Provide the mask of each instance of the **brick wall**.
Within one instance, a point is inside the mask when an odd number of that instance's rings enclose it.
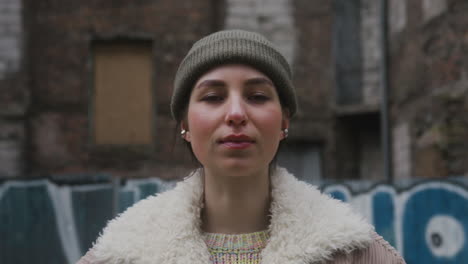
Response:
[[[363,61],[362,91],[363,96],[362,101],[364,105],[378,105],[380,101],[380,66],[382,51],[380,41],[381,36],[380,13],[380,2],[373,0],[361,0],[361,40]]]
[[[394,30],[391,39],[391,66],[390,77],[392,100],[392,120],[395,127],[407,127],[406,131],[408,138],[399,136],[402,132],[401,128],[394,129],[394,141],[405,141],[405,143],[394,142],[394,153],[407,153],[409,161],[405,161],[400,157],[393,158],[398,161],[397,168],[402,168],[404,177],[414,176],[425,177],[440,177],[452,175],[466,175],[468,171],[468,145],[465,140],[468,136],[468,120],[465,115],[468,108],[468,83],[467,79],[468,67],[468,57],[466,52],[468,48],[468,19],[466,15],[468,8],[466,1],[454,0],[443,0],[437,1],[426,0],[422,1],[405,1],[405,14],[394,14],[407,22],[404,26],[393,25]]]
[[[341,109],[337,97],[336,46],[337,11],[333,1],[283,0],[242,1],[238,0],[182,2],[176,5],[168,0],[106,3],[96,0],[63,3],[59,1],[24,1],[2,0],[0,6],[0,101],[0,174],[11,177],[26,174],[68,173],[90,171],[107,171],[122,176],[158,176],[164,178],[180,177],[190,167],[189,156],[177,142],[178,134],[169,112],[169,104],[174,74],[179,63],[195,40],[213,31],[224,28],[240,28],[261,32],[277,45],[292,64],[300,109],[292,123],[287,144],[307,144],[321,149],[323,175],[328,178],[370,177],[378,179],[380,149],[378,145],[379,64],[381,57],[378,1],[362,0],[358,6],[353,2],[351,11],[357,11],[356,34],[347,36],[357,41],[349,52],[357,52],[358,78],[360,82],[357,108]],[[419,1],[389,0],[390,76],[394,164],[399,177],[466,174],[467,147],[463,140],[468,130],[464,113],[466,109],[467,65],[467,4],[460,0],[423,0]],[[117,39],[150,41],[153,49],[154,81],[154,144],[143,148],[128,146],[97,146],[92,141],[93,43],[98,40],[112,41]],[[372,141],[364,142],[369,131]],[[366,125],[366,132],[361,133],[361,124]],[[351,2],[339,1],[345,6]]]
[[[179,167],[183,172],[189,163],[181,161],[182,148],[174,143],[177,132],[169,112],[169,102],[175,72],[179,63],[194,41],[212,31],[216,24],[212,1],[192,1],[175,4],[170,0],[156,1],[117,1],[107,2],[92,0],[76,2],[47,1],[29,1],[27,5],[29,12],[28,18],[29,40],[27,47],[31,62],[31,88],[32,100],[30,110],[31,172],[35,174],[66,173],[89,171],[110,171],[121,176],[158,176],[164,178],[184,176],[177,172]],[[138,148],[131,146],[96,146],[92,140],[92,95],[93,87],[92,42],[98,40],[106,40],[111,41],[116,39],[136,40],[148,40],[152,42],[154,71],[153,82],[155,109],[154,121],[155,141],[154,145]]]
[[[21,1],[13,0],[2,0],[0,3],[0,72],[0,78],[5,78],[7,74],[15,72],[19,70],[22,51],[21,47],[22,41],[22,24],[21,7],[22,9]]]
[[[132,4],[121,2],[109,4],[93,1],[66,4],[54,1],[30,2],[27,7],[34,15],[28,17],[31,41],[27,46],[32,62],[31,72],[32,114],[30,123],[31,133],[31,164],[33,173],[67,173],[93,170],[108,171],[124,176],[158,176],[164,178],[181,177],[180,171],[188,167],[187,157],[179,146],[172,143],[177,135],[168,110],[173,78],[178,64],[194,41],[214,30],[221,28],[242,28],[261,32],[274,42],[293,65],[296,85],[301,108],[291,127],[290,144],[307,142],[324,146],[324,173],[331,178],[334,174],[334,138],[330,132],[332,128],[330,101],[332,96],[331,47],[331,31],[332,23],[331,4],[328,0],[318,5],[310,5],[308,1],[288,1],[284,0],[244,1],[229,0],[224,2],[202,1],[174,5],[171,1],[141,1]],[[148,38],[153,41],[156,112],[155,123],[156,142],[152,148],[142,150],[129,147],[96,147],[90,140],[90,97],[92,65],[90,43],[95,39],[111,39],[115,37],[123,37],[131,39]]]
[[[292,121],[289,138],[285,144],[305,144],[321,147],[323,175],[328,178],[337,177],[337,136],[334,112],[335,102],[334,72],[332,52],[334,9],[331,1],[322,1],[312,6],[309,1],[276,0],[250,1],[229,0],[220,2],[206,1],[176,5],[169,1],[142,1],[135,3],[116,2],[109,4],[89,0],[84,2],[66,4],[54,1],[28,2],[27,7],[29,14],[27,18],[30,41],[27,46],[31,62],[31,100],[29,128],[31,172],[38,174],[79,172],[84,171],[110,171],[123,176],[148,176],[157,175],[164,178],[180,177],[180,171],[188,167],[186,159],[173,158],[183,155],[187,157],[179,146],[174,147],[174,137],[178,137],[169,113],[169,101],[174,73],[180,61],[193,42],[205,34],[220,28],[241,28],[260,32],[276,44],[292,64],[300,109],[296,118]],[[92,105],[90,94],[92,90],[92,63],[91,42],[97,39],[112,39],[118,37],[133,39],[148,39],[153,40],[156,113],[154,130],[156,139],[154,146],[144,149],[128,147],[96,147],[92,141]],[[369,43],[361,40],[365,70],[360,78],[364,80],[364,103],[374,104],[378,101],[376,79],[379,51],[376,42],[378,37],[376,24],[377,7],[370,1],[361,7],[363,18],[358,26],[363,29],[357,39],[370,39]],[[345,177],[354,177],[350,174]]]
[[[293,4],[291,0],[263,0],[259,1],[251,0],[247,1],[243,0],[227,0],[226,6],[225,29],[237,28],[254,31],[261,33],[270,39],[286,57],[290,63],[293,63],[295,52],[296,42],[296,38],[294,21]]]
[[[26,73],[24,69],[23,52],[23,47],[22,45],[24,38],[22,19],[22,2],[18,0],[1,0],[0,3],[0,177],[13,177],[21,175],[25,169],[25,155],[24,151],[25,141],[25,127],[24,115],[26,110],[27,104]]]

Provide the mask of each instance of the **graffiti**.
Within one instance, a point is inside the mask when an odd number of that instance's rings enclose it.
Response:
[[[166,182],[156,179],[128,180],[123,186],[112,182],[70,186],[58,185],[46,180],[23,182],[8,181],[0,185],[0,235],[2,239],[0,245],[0,263],[74,263],[91,245],[108,221],[136,202],[152,194],[162,192],[173,187],[174,182]],[[424,263],[468,263],[468,179],[457,182],[439,181],[420,183],[404,189],[398,188],[388,185],[379,185],[368,188],[364,191],[356,192],[345,184],[336,184],[323,187],[325,193],[350,204],[373,224],[377,232],[399,250],[409,264]]]
[[[468,263],[468,191],[464,184],[445,182],[426,182],[398,192],[392,186],[382,185],[372,188],[368,191],[352,195],[349,188],[342,185],[326,186],[323,191],[338,199],[348,202],[357,210],[362,212],[375,227],[377,232],[381,235],[402,253],[407,263]]]
[[[423,190],[414,193],[407,201],[402,216],[403,227],[402,231],[404,243],[403,250],[409,253],[405,255],[409,260],[414,261],[418,260],[426,263],[436,259],[438,263],[467,263],[468,257],[468,244],[464,242],[467,240],[468,224],[468,196],[461,190],[457,190],[452,186],[443,186],[430,186]],[[418,257],[410,253],[412,248],[419,245],[425,245],[420,247]],[[408,232],[412,233],[411,237]]]
[[[148,179],[144,180],[132,180],[121,186],[110,183],[91,184],[76,186],[60,186],[45,180],[21,182],[9,181],[0,186],[0,263],[50,263],[54,264],[75,263],[92,244],[107,222],[133,204],[149,195],[164,191],[173,187],[174,183],[164,182],[158,179]]]

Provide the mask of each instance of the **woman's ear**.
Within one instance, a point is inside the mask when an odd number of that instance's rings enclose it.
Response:
[[[289,115],[289,110],[287,109],[283,109],[283,116],[281,126],[282,133],[281,140],[285,139],[288,135],[289,126],[290,122]]]
[[[188,142],[190,142],[190,134],[188,128],[188,127],[185,122],[186,121],[182,121],[181,124],[181,137],[187,141]]]

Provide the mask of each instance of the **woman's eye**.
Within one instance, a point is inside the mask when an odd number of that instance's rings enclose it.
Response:
[[[269,97],[263,94],[254,94],[250,96],[247,98],[251,101],[256,102],[264,102],[270,99],[269,98]]]
[[[205,95],[202,99],[202,101],[211,102],[221,102],[224,98],[221,96],[213,94],[208,94],[210,95]]]

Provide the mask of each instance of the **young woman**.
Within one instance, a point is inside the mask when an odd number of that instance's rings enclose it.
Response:
[[[181,129],[181,134],[201,166],[172,190],[140,201],[121,215],[110,222],[91,250],[80,260],[79,264],[104,263],[109,264],[190,263],[240,263],[363,263],[396,264],[405,262],[392,247],[373,231],[372,227],[352,211],[347,205],[320,193],[315,187],[299,181],[285,170],[275,166],[274,161],[280,141],[288,136],[289,121],[296,111],[296,99],[289,65],[273,45],[263,37],[255,33],[238,30],[216,32],[196,42],[181,64],[177,72],[171,106],[171,110]]]

